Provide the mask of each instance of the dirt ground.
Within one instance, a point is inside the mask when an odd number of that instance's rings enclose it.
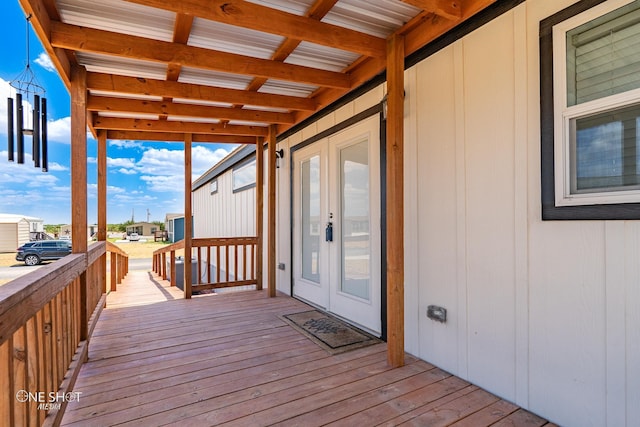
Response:
[[[118,246],[130,256],[130,258],[152,258],[152,253],[156,250],[169,244],[166,243],[149,241],[147,242],[139,242],[113,243]],[[11,252],[9,253],[0,253],[0,267],[7,267],[22,263],[15,260],[15,252]]]

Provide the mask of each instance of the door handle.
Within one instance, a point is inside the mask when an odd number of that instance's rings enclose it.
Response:
[[[333,226],[332,222],[328,222],[325,231],[325,240],[328,242],[332,242],[333,240]]]

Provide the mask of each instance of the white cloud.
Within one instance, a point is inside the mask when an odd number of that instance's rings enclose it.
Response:
[[[131,158],[117,158],[107,157],[107,166],[112,167],[131,168],[135,167],[136,163],[135,164],[135,159]]]
[[[134,170],[122,168],[121,168],[117,171],[120,173],[127,175],[134,175],[138,173]]]
[[[69,117],[53,120],[48,120],[48,137],[49,141],[54,141],[63,143],[70,144],[71,138],[71,118]]]
[[[39,56],[34,61],[35,63],[39,65],[46,70],[50,72],[56,72],[56,69],[49,56],[46,52],[41,52]]]
[[[125,149],[132,148],[142,148],[142,144],[140,142],[128,140],[109,140],[109,145],[112,146]]]

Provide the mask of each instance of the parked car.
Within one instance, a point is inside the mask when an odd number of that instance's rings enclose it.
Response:
[[[21,246],[17,249],[16,260],[18,261],[22,261],[27,265],[33,266],[38,264],[42,261],[59,259],[71,253],[71,242],[63,240],[46,240],[42,241],[28,242]]]
[[[140,237],[138,233],[133,232],[129,234],[128,239],[131,241],[139,241],[140,239]]]

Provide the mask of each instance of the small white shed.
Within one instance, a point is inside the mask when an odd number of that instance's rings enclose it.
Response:
[[[30,231],[43,231],[43,220],[38,218],[30,217],[22,215],[6,214],[0,214],[0,252],[11,252],[15,251],[17,247],[30,240]]]

